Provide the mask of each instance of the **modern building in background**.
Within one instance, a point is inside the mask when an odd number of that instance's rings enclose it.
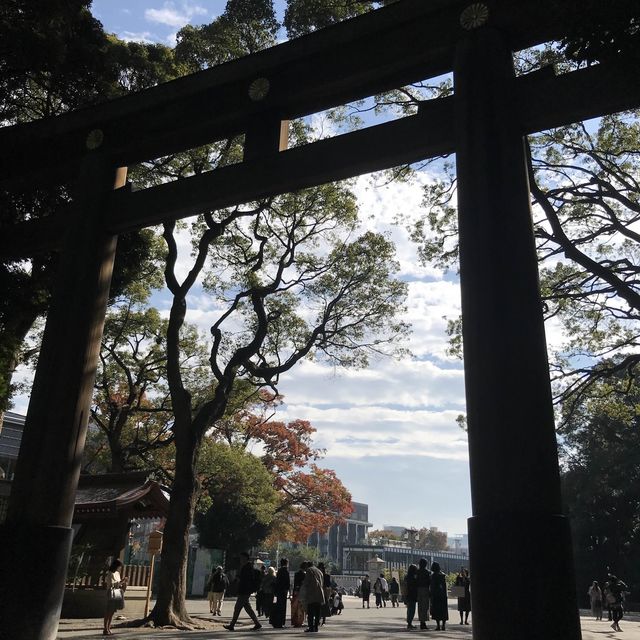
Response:
[[[368,504],[352,502],[353,511],[343,524],[333,525],[326,533],[314,532],[309,538],[307,544],[316,548],[319,556],[327,558],[339,568],[341,568],[344,544],[365,544],[368,536],[368,530],[372,525],[368,518]]]

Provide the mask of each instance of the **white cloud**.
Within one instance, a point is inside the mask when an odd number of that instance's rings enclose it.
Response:
[[[149,44],[151,44],[158,41],[157,37],[149,31],[138,32],[122,31],[118,35],[122,41],[129,42],[139,42]]]
[[[162,8],[158,9],[154,8],[145,9],[145,19],[149,21],[165,25],[178,29],[189,23],[194,16],[207,16],[208,12],[207,9],[199,5],[194,5],[187,3],[183,3],[180,8],[176,8],[173,2],[165,2]]]

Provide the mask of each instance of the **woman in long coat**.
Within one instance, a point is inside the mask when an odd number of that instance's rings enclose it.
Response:
[[[434,562],[431,568],[432,573],[431,578],[430,590],[431,610],[431,617],[435,620],[437,625],[436,630],[445,630],[448,617],[447,586],[445,576],[441,571],[439,563]]]
[[[468,619],[471,608],[470,583],[469,573],[466,568],[462,567],[456,579],[455,586],[464,588],[464,596],[457,598],[457,606],[460,616],[460,624],[469,624]],[[464,622],[463,619],[463,613],[464,615]]]

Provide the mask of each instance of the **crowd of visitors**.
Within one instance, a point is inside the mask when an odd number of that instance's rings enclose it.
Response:
[[[344,608],[341,590],[322,563],[303,562],[294,574],[292,584],[287,558],[281,558],[277,572],[274,567],[255,569],[248,553],[240,553],[241,565],[236,579],[237,595],[230,623],[223,627],[233,632],[243,608],[254,624],[252,631],[263,629],[258,617],[265,617],[273,628],[280,629],[286,628],[287,602],[291,601],[290,618],[292,627],[302,627],[307,622],[306,632],[318,632],[330,616],[340,615]],[[429,569],[426,559],[422,558],[417,565],[411,563],[404,578],[399,581],[395,576],[387,580],[383,572],[372,583],[368,575],[363,576],[355,595],[361,596],[363,608],[370,609],[370,594],[374,592],[376,608],[381,610],[390,601],[393,608],[399,607],[401,600],[406,606],[406,629],[416,629],[413,623],[417,612],[420,629],[428,629],[427,622],[435,620],[437,630],[445,630],[449,618],[448,595],[456,596],[461,625],[468,625],[471,608],[471,583],[468,569],[461,567],[450,594],[445,576],[438,562],[433,562]],[[628,586],[615,575],[609,573],[601,588],[599,581],[593,581],[588,589],[591,611],[596,620],[602,620],[605,610],[614,631],[622,631],[620,624],[623,615]],[[110,567],[106,578],[107,600],[103,634],[111,635],[111,622],[115,611],[124,606],[124,594],[127,584],[126,578],[121,578],[122,563],[116,559]],[[219,617],[230,582],[222,567],[217,565],[206,581],[210,613]],[[251,607],[250,596],[256,593],[256,611]]]
[[[262,628],[259,617],[266,617],[272,626],[279,629],[286,628],[287,601],[291,600],[291,627],[302,627],[306,622],[306,632],[318,632],[330,616],[341,614],[344,608],[341,592],[322,563],[303,562],[293,576],[292,587],[287,559],[281,559],[278,571],[271,567],[258,570],[253,568],[249,555],[244,552],[241,556],[242,564],[238,576],[238,595],[230,623],[223,626],[232,632],[243,609],[254,623],[252,630],[256,631]],[[448,590],[446,578],[437,561],[428,568],[426,559],[420,559],[418,566],[411,564],[403,581],[393,577],[388,581],[383,573],[376,577],[373,585],[368,575],[362,578],[358,591],[364,608],[370,608],[370,594],[374,593],[376,608],[381,609],[390,601],[392,607],[399,607],[400,596],[407,607],[406,619],[408,629],[415,629],[413,622],[417,611],[420,629],[428,629],[427,622],[432,618],[436,623],[436,630],[445,630],[448,619]],[[212,573],[207,583],[211,614],[220,616],[225,593],[229,582],[221,567],[217,567]],[[467,624],[470,610],[470,580],[468,570],[462,567],[454,583],[458,589],[458,610],[460,614],[460,624]],[[256,611],[251,607],[249,596],[256,592]]]

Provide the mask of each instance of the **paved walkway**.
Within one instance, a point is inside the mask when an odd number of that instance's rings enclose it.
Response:
[[[473,625],[463,626],[456,624],[459,620],[454,601],[450,601],[450,620],[445,631],[436,632],[433,621],[429,622],[429,632],[406,631],[405,607],[376,609],[362,610],[359,600],[352,597],[344,597],[345,609],[341,615],[330,618],[319,634],[322,638],[359,640],[382,639],[405,636],[409,633],[415,636],[422,636],[444,640],[471,640]],[[113,621],[114,640],[212,640],[219,638],[255,639],[262,636],[287,639],[302,638],[303,628],[272,629],[265,620],[261,633],[250,632],[252,624],[243,611],[236,629],[236,633],[232,634],[222,628],[222,624],[228,623],[233,609],[233,600],[224,603],[223,614],[219,627],[213,630],[188,632],[164,629],[138,629],[116,628],[117,621]],[[626,640],[640,640],[640,617],[631,615],[620,623],[625,634],[614,633],[607,621],[596,622],[590,617],[582,616],[583,640],[605,640],[622,637]],[[77,640],[94,639],[101,634],[102,621],[97,619],[85,620],[61,620],[58,639],[73,638]],[[208,620],[212,619],[208,611],[208,603],[204,600],[189,600],[187,604],[189,612],[195,617]]]

